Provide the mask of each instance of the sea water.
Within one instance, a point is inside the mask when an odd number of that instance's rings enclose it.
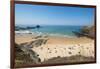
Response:
[[[23,32],[30,33],[30,32],[37,35],[44,35],[57,36],[70,37],[75,37],[75,33],[74,35],[73,31],[79,32],[80,30],[83,26],[75,26],[61,25],[40,25],[40,28],[26,29],[28,30],[21,31]],[[18,25],[21,27],[34,27],[34,24],[33,26],[31,25]],[[21,33],[21,32],[20,31],[20,33]]]

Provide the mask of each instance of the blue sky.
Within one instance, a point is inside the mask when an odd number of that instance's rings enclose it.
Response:
[[[35,25],[39,24],[40,25],[90,25],[94,23],[94,8],[85,8],[73,7],[57,6],[51,6],[37,5],[21,4],[16,4],[15,7],[15,24],[22,24],[22,25],[24,24],[28,24],[33,25],[31,24]]]

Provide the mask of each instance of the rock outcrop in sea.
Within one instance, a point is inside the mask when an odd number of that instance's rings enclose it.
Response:
[[[42,27],[39,25],[35,25],[37,26],[27,26],[27,27],[15,26],[15,31],[25,30],[34,29],[38,29]]]
[[[81,37],[86,36],[84,37],[88,37],[94,39],[95,37],[95,26],[83,26],[81,30],[80,28],[80,32],[74,31],[73,32],[76,36]]]

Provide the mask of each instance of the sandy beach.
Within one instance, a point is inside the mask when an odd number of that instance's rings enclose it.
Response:
[[[47,61],[51,59],[59,57],[61,58],[75,56],[80,55],[86,57],[90,57],[94,58],[94,40],[86,37],[82,37],[78,38],[79,37],[70,38],[66,37],[62,37],[46,36],[36,36],[32,34],[27,34],[21,35],[17,34],[15,37],[15,43],[20,44],[18,45],[24,44],[25,46],[25,43],[31,43],[32,46],[31,49],[33,51],[37,54],[39,55],[37,56],[40,60],[42,62]],[[46,40],[46,42],[40,45],[38,45],[37,44],[37,48],[34,44],[34,41],[38,40],[42,40],[40,39],[45,40]],[[38,44],[40,42],[36,43]],[[32,43],[33,42],[33,45]]]
[[[81,44],[88,43],[92,42],[93,44],[94,40],[86,37],[82,37],[78,38],[76,37],[74,38],[62,37],[48,36],[46,37],[49,39],[47,43],[45,44],[66,44],[64,45],[69,44]],[[27,35],[23,34],[25,35],[16,35],[15,38],[15,43],[19,44],[32,41],[37,40],[34,38],[38,36],[31,34],[25,34]],[[42,36],[44,37],[46,36]],[[43,38],[43,39],[44,39],[45,38]]]

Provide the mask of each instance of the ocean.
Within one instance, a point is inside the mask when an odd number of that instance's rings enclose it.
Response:
[[[27,30],[27,34],[29,32],[30,34],[30,32],[37,35],[45,35],[56,36],[69,37],[75,37],[75,33],[74,35],[73,31],[79,32],[80,30],[83,26],[71,26],[57,25],[43,25],[45,26],[41,25],[43,26],[39,25],[42,27],[38,28],[29,29],[22,31],[24,30],[20,31],[20,33],[23,32],[25,33]],[[26,28],[24,27],[32,27],[32,24],[31,26],[29,25],[30,26],[26,25],[28,26],[24,25],[18,25],[18,26]]]

